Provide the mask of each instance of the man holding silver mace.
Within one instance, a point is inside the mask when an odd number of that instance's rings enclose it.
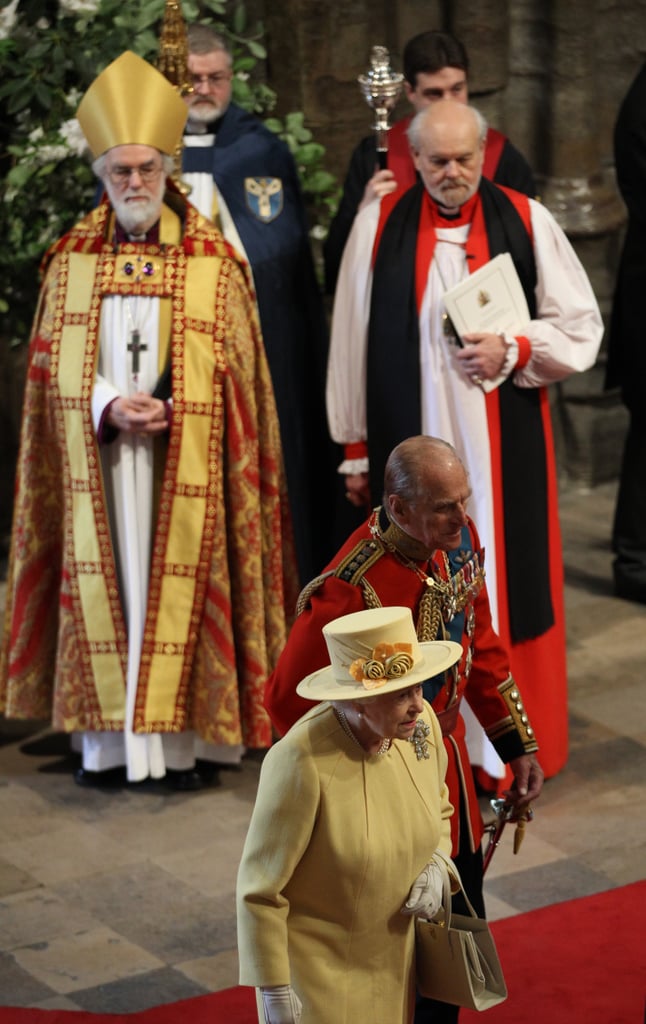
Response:
[[[385,149],[379,149],[385,137],[381,127],[382,118],[379,113],[373,134],[362,139],[352,154],[339,207],[330,227],[324,248],[326,290],[333,295],[344,247],[356,215],[371,200],[384,197],[396,190],[403,191],[416,183],[417,176],[406,134],[413,116],[406,116],[387,129]],[[363,79],[375,83],[371,95],[381,95],[386,118],[395,106],[402,87],[415,114],[438,100],[449,99],[464,104],[469,102],[469,57],[461,41],[446,32],[433,30],[420,33],[409,40],[403,50],[403,75],[397,76],[387,67],[388,53],[382,46],[373,48],[386,54],[384,67],[383,59],[358,81],[363,89]],[[533,197],[537,193],[532,172],[524,157],[499,130],[488,127],[483,172],[488,179]],[[398,92],[391,101],[389,91],[398,77],[400,81]],[[388,153],[387,164],[384,159],[386,149]]]

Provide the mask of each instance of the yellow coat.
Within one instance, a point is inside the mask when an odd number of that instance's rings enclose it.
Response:
[[[437,719],[427,703],[421,716],[431,727],[427,759],[418,759],[412,743],[395,740],[385,755],[368,755],[344,733],[328,702],[307,713],[268,753],[263,764],[256,801],[238,875],[238,935],[241,984],[255,986],[291,983],[303,1004],[302,1024],[354,1024],[361,1020],[377,1024],[407,1024],[412,1019],[414,1002],[414,918],[399,913],[411,886],[438,846],[448,855],[451,847],[449,822],[452,810],[445,781],[446,755]]]

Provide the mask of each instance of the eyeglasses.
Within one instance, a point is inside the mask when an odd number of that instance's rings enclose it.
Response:
[[[223,72],[207,74],[188,74],[189,81],[194,89],[205,83],[211,88],[216,88],[222,86],[231,79],[233,73],[229,72]]]
[[[113,184],[118,185],[125,185],[129,182],[132,175],[136,173],[145,184],[151,183],[158,179],[162,171],[162,166],[155,163],[146,163],[141,165],[132,167],[121,165],[117,165],[108,170],[108,175]]]

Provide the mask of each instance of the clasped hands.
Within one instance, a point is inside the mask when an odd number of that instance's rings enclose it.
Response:
[[[167,416],[165,402],[141,391],[129,396],[116,398],[110,405],[106,414],[106,422],[112,427],[121,432],[148,435],[156,435],[164,432],[169,426]]]

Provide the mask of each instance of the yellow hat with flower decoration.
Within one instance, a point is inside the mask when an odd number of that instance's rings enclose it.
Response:
[[[126,51],[102,71],[85,93],[77,112],[77,117],[92,153],[95,158],[116,146],[132,144],[150,146],[168,155],[174,154],[181,141],[188,109],[178,92],[160,72],[133,52]]]
[[[418,642],[410,609],[405,607],[383,607],[351,613],[331,621],[322,630],[327,646],[331,664],[305,677],[296,688],[298,695],[315,701],[334,700],[355,700],[416,686],[446,670],[459,660],[463,652],[461,644],[448,640]]]

